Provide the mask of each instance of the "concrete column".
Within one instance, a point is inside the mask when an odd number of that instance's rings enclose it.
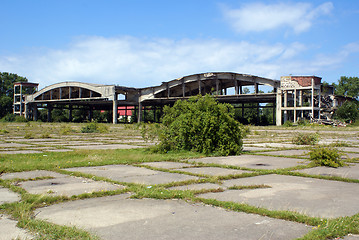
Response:
[[[52,120],[51,113],[52,109],[52,105],[48,104],[47,107],[48,112],[47,115],[47,122],[51,122]]]
[[[113,102],[113,124],[117,124],[118,120],[118,107],[117,98],[117,94],[115,94]]]
[[[139,100],[138,109],[138,122],[139,124],[142,120],[142,104]]]
[[[34,121],[37,121],[38,119],[38,113],[37,104],[35,104],[33,108]]]
[[[28,115],[29,108],[28,110],[29,107],[28,104],[24,104],[24,116],[27,120],[29,116]]]
[[[254,87],[255,94],[258,94],[259,90],[259,86],[258,83],[255,82]]]
[[[23,102],[22,95],[22,85],[20,85],[20,116],[24,115],[23,114],[23,110],[22,103]]]
[[[185,82],[186,81],[182,80],[182,96],[185,97]]]
[[[143,108],[143,121],[146,122],[146,110],[147,110],[145,105]]]
[[[93,111],[92,107],[89,107],[89,112],[88,119],[91,123],[93,116]]]
[[[298,90],[294,89],[294,95],[293,93],[294,97],[294,104],[293,102],[294,106],[294,114],[292,115],[294,115],[293,119],[294,117],[293,121],[294,123],[297,122],[297,114],[296,105],[297,107],[296,103],[297,93],[296,95],[297,91]]]
[[[72,114],[72,106],[70,103],[69,108],[69,122],[72,122],[72,117],[73,119]]]
[[[216,95],[219,95],[219,81],[216,75],[216,81],[215,79],[216,83]]]
[[[277,93],[276,98],[276,125],[278,126],[282,125],[282,96],[281,91],[280,89]]]
[[[201,90],[202,86],[201,87],[202,83],[201,85],[200,75],[197,75],[197,78],[199,90],[199,95],[202,95],[202,88]]]
[[[238,82],[235,78],[234,80],[235,86],[235,95],[239,95],[239,89]]]
[[[314,80],[312,77],[312,81],[311,96],[311,106],[312,118],[314,121]]]

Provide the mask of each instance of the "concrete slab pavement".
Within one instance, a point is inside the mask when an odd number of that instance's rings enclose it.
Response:
[[[258,207],[262,207],[273,210],[285,210],[294,211],[311,216],[316,217],[334,218],[344,216],[349,216],[354,215],[359,212],[359,207],[358,200],[355,196],[359,196],[359,185],[356,183],[351,183],[300,177],[276,175],[263,175],[261,176],[228,180],[223,182],[224,186],[228,187],[236,185],[256,185],[263,184],[271,186],[271,188],[265,188],[241,190],[229,190],[218,193],[208,193],[199,195],[199,197],[206,198],[213,198],[222,201],[229,201],[245,203]]]
[[[300,170],[296,171],[299,172],[313,175],[330,176],[337,176],[345,178],[355,179],[359,179],[359,164],[350,164],[350,166],[342,167],[338,168],[324,167],[318,167]]]
[[[260,216],[258,215],[227,211],[222,209],[200,204],[190,204],[183,201],[177,200],[133,199],[128,199],[129,195],[122,195],[92,199],[81,200],[58,204],[36,210],[35,214],[37,219],[44,219],[57,224],[73,225],[93,232],[103,239],[146,239],[150,240],[173,239],[196,239],[200,240],[221,239],[244,239],[248,240],[255,239],[292,239],[302,236],[312,229],[302,224]]]
[[[69,196],[78,195],[84,193],[89,193],[103,191],[107,191],[123,189],[124,186],[117,185],[106,182],[100,181],[94,181],[90,179],[75,177],[66,175],[63,177],[51,179],[48,179],[33,181],[20,182],[19,185],[27,191],[33,194],[40,194],[61,195],[71,197]]]
[[[33,171],[15,172],[9,173],[5,173],[0,176],[0,179],[7,180],[16,179],[34,179],[40,177],[51,177],[55,178],[58,177],[62,177],[67,176],[56,172],[55,172],[43,170],[37,170]]]
[[[13,192],[6,188],[4,188],[0,186],[0,205],[5,203],[9,203],[19,201],[21,199],[19,195]]]
[[[9,240],[13,239],[22,240],[34,239],[34,236],[27,232],[26,230],[16,227],[17,221],[13,220],[8,217],[4,215],[0,215],[0,240]]]
[[[212,163],[224,165],[236,166],[254,169],[276,169],[294,167],[300,165],[306,164],[305,160],[301,159],[291,158],[280,157],[276,157],[257,155],[252,155],[247,154],[243,155],[224,157],[209,157],[197,159],[193,159],[189,160],[191,162]]]
[[[223,189],[227,188],[223,186],[218,184],[208,183],[202,183],[198,184],[194,184],[179,186],[177,186],[169,188],[169,189],[174,190],[206,190],[213,189],[217,189],[221,188]]]
[[[309,151],[310,150],[298,149],[288,150],[275,151],[261,152],[258,154],[264,154],[278,156],[303,156],[308,155]]]
[[[245,171],[241,170],[224,168],[214,167],[192,167],[194,168],[175,169],[176,170],[191,173],[196,174],[200,174],[214,176],[220,176],[235,175],[245,173],[249,173],[252,171]]]
[[[193,165],[181,162],[149,162],[141,164],[142,165],[158,168],[169,169],[173,169],[187,167],[192,167]]]
[[[125,182],[144,184],[163,184],[172,182],[176,182],[190,180],[196,180],[200,178],[181,174],[164,172],[151,170],[146,168],[130,166],[131,165],[107,165],[109,166],[89,167],[74,168],[64,169],[65,170],[72,171],[76,171],[86,173],[108,178],[116,181]]]
[[[81,149],[96,150],[113,149],[126,149],[139,148],[143,148],[143,146],[134,145],[122,144],[103,144],[101,145],[87,145],[71,146],[67,146],[68,148],[77,149]]]

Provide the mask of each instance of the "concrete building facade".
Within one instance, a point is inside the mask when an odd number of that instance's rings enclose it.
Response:
[[[54,84],[37,91],[37,84],[31,83],[15,83],[14,88],[16,93],[14,97],[14,114],[22,115],[30,119],[37,120],[37,113],[39,108],[47,108],[47,120],[51,121],[51,111],[56,108],[69,110],[69,120],[72,121],[72,110],[79,107],[88,109],[90,121],[93,110],[112,111],[112,120],[114,124],[118,122],[120,109],[127,114],[128,110],[134,111],[139,122],[143,120],[148,109],[155,110],[160,109],[165,105],[172,105],[176,100],[187,99],[192,96],[210,94],[220,102],[229,103],[242,108],[243,113],[245,104],[251,103],[255,104],[258,111],[269,103],[272,107],[276,126],[288,121],[296,122],[300,119],[307,119],[312,120],[321,118],[322,105],[321,100],[323,98],[322,93],[321,78],[316,76],[283,76],[280,81],[251,75],[228,72],[211,72],[190,75],[169,81],[157,86],[142,88],[135,88],[112,85],[95,84],[76,82],[63,82]],[[25,95],[19,95],[24,87],[36,87],[36,92]],[[266,93],[260,90],[260,86],[266,86],[272,89]],[[243,87],[250,87],[254,90],[249,93],[244,93]]]

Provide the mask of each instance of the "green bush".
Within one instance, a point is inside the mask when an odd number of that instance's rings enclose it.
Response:
[[[291,121],[288,121],[284,122],[285,123],[281,126],[286,127],[293,127],[293,122]]]
[[[109,132],[109,130],[108,126],[104,125],[105,124],[100,124],[96,122],[91,122],[82,127],[81,132],[84,133],[105,133]]]
[[[2,119],[1,117],[1,122],[14,122],[15,120],[15,115],[10,113],[6,114]]]
[[[239,154],[242,150],[242,140],[246,130],[242,130],[242,125],[233,118],[234,114],[234,109],[232,105],[219,103],[212,97],[208,95],[204,96],[198,96],[192,97],[187,101],[178,100],[173,107],[164,107],[164,115],[161,128],[157,128],[158,132],[158,139],[160,142],[157,149],[165,152],[171,150],[185,150],[198,152],[206,154],[214,153],[222,155],[234,155]]]
[[[77,132],[70,126],[65,125],[61,126],[61,128],[59,132],[61,135],[67,135]]]
[[[333,167],[335,168],[344,166],[344,164],[342,160],[341,159],[341,155],[336,148],[320,147],[314,149],[309,152],[310,156],[310,160],[311,160],[318,166],[324,166]]]
[[[306,126],[310,125],[310,121],[306,119],[299,119],[297,122],[298,125],[301,126]]]
[[[15,116],[15,122],[28,122],[28,121],[25,117],[21,116]]]
[[[315,134],[308,133],[310,134],[302,133],[297,133],[292,139],[292,143],[298,145],[314,145],[318,143],[319,139],[319,135],[317,133]]]
[[[351,101],[345,101],[342,106],[339,107],[335,112],[335,118],[339,119],[343,121],[348,122],[352,121],[353,122],[357,120],[359,116],[359,113],[358,106],[355,102]]]

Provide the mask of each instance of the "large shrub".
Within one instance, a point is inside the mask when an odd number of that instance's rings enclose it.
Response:
[[[163,124],[159,131],[158,139],[160,142],[158,146],[160,150],[164,151],[175,150],[185,150],[194,151],[207,154],[212,153],[217,153],[221,155],[235,155],[240,153],[242,149],[242,145],[243,131],[239,122],[234,119],[234,109],[231,105],[218,103],[212,96],[201,96],[191,97],[188,101],[180,100],[175,103],[173,107],[165,107],[164,110]]]
[[[342,160],[341,159],[341,155],[337,149],[335,148],[323,147],[319,147],[314,149],[309,152],[310,158],[314,163],[315,165],[320,166],[324,166],[333,167],[335,168],[344,166],[344,164]]]
[[[345,101],[342,106],[341,106],[336,110],[335,115],[336,118],[347,122],[352,121],[354,122],[355,121],[358,119],[359,115],[358,105],[355,102],[351,101]]]

